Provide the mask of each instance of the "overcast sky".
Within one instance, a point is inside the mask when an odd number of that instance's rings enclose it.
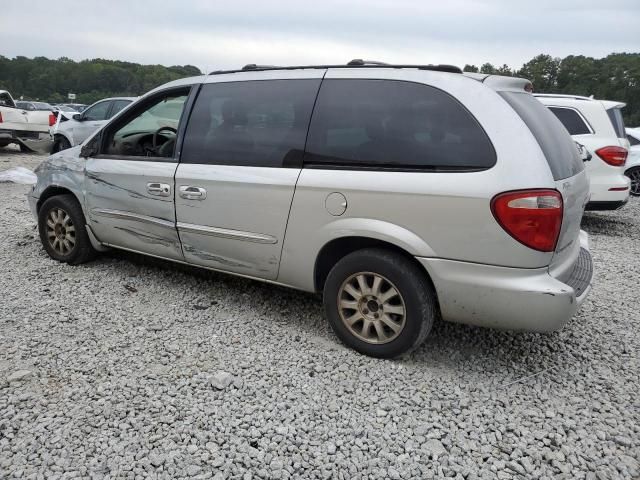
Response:
[[[162,65],[193,64],[206,71],[241,66],[248,63],[279,64],[342,63],[356,57],[396,63],[448,63],[457,65],[491,63],[519,67],[539,52],[561,57],[572,54],[601,57],[613,52],[640,52],[640,0],[374,0],[342,2],[335,0],[262,1],[258,0],[54,0],[1,0],[0,5],[0,55],[11,57],[18,55],[56,58],[64,56],[77,60],[96,57]]]

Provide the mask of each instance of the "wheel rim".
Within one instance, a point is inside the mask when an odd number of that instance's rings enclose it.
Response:
[[[404,300],[396,286],[384,276],[371,272],[360,272],[350,276],[339,289],[337,301],[340,318],[351,334],[368,343],[375,344],[382,344],[390,342],[397,338],[405,327],[406,319],[406,309]]]
[[[627,173],[631,181],[630,192],[633,195],[640,196],[640,169],[634,169]]]
[[[64,210],[60,208],[53,208],[48,213],[46,220],[46,227],[47,237],[49,244],[55,252],[62,256],[66,256],[70,254],[76,245],[75,227],[68,213]]]

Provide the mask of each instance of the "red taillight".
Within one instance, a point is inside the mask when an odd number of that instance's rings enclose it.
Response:
[[[627,158],[628,152],[625,148],[617,146],[608,146],[599,149],[595,151],[598,156],[609,165],[618,167],[620,166],[624,166]]]
[[[508,192],[496,195],[491,202],[491,209],[494,216],[503,229],[519,242],[535,250],[546,252],[554,252],[561,228],[563,215],[563,202],[561,194],[555,190],[537,189]]]
[[[55,114],[51,113],[50,115],[49,113],[49,126],[51,127],[55,125],[57,119]]]
[[[0,123],[4,122],[3,121],[2,114],[0,111]]]

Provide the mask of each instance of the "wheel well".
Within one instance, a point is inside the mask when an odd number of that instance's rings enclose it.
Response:
[[[364,237],[344,237],[333,240],[325,245],[320,251],[316,259],[314,273],[314,281],[316,291],[322,291],[327,277],[330,271],[337,262],[347,255],[357,250],[368,248],[381,248],[395,252],[409,259],[416,264],[424,273],[429,282],[433,285],[430,277],[422,265],[409,253],[405,250],[391,243],[372,238]]]
[[[55,186],[51,186],[46,188],[39,198],[36,205],[37,212],[39,212],[41,205],[48,199],[54,196],[68,194],[72,195],[77,199],[73,192],[63,187]]]

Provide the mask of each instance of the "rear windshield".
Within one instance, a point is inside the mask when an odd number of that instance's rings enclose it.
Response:
[[[498,92],[519,115],[535,137],[546,158],[553,176],[556,181],[574,176],[583,170],[584,166],[574,142],[562,124],[550,110],[534,97],[528,93],[510,92]]]
[[[611,121],[615,131],[617,137],[622,139],[626,138],[625,126],[622,114],[620,108],[612,108],[606,111]]]

